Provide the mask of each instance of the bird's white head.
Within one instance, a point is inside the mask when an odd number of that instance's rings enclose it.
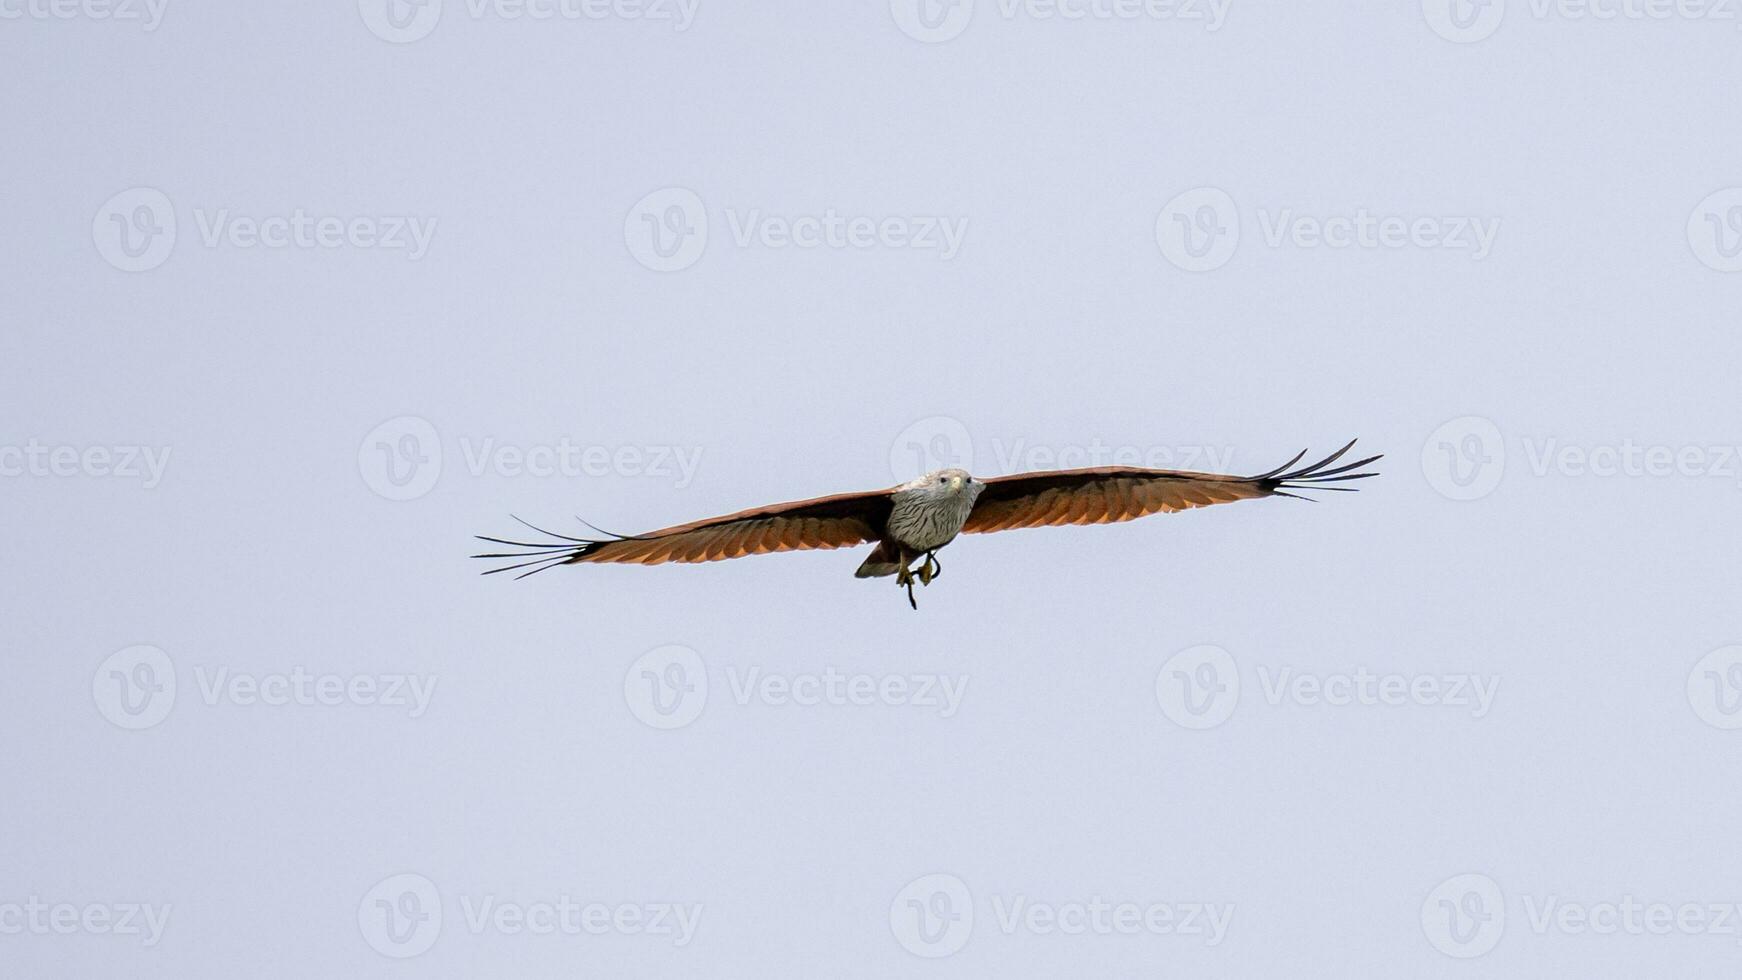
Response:
[[[986,485],[975,479],[965,470],[958,468],[947,468],[929,473],[904,485],[899,489],[921,493],[931,497],[966,497],[971,500],[979,495]]]

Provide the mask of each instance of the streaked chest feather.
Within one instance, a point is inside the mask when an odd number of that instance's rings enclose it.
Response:
[[[889,533],[901,543],[917,551],[934,550],[951,541],[961,530],[972,508],[974,494],[964,494],[939,497],[923,494],[896,494],[888,525]]]

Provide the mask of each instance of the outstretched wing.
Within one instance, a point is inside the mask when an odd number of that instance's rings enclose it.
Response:
[[[1353,440],[1337,452],[1314,464],[1290,471],[1306,451],[1273,471],[1250,477],[1142,468],[1104,467],[1013,475],[988,480],[963,529],[964,533],[984,533],[1032,527],[1122,522],[1154,514],[1274,495],[1297,497],[1290,489],[1352,490],[1356,488],[1326,485],[1375,476],[1369,472],[1350,473],[1377,460],[1379,455],[1331,468],[1354,444]]]
[[[768,506],[630,536],[608,534],[598,539],[568,537],[527,525],[549,540],[525,542],[482,536],[478,539],[521,550],[471,556],[488,559],[521,559],[517,563],[485,571],[487,575],[529,567],[518,579],[557,565],[588,562],[650,564],[715,561],[771,552],[848,547],[877,539],[886,522],[892,505],[889,490],[867,492],[842,494]]]

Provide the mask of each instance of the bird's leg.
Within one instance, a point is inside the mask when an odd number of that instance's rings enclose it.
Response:
[[[924,562],[921,566],[918,573],[922,584],[928,586],[941,572],[941,564],[937,560],[933,551],[927,551],[924,557]]]
[[[914,576],[913,572],[909,567],[909,562],[913,559],[904,551],[899,554],[899,563],[897,575],[897,585],[906,588],[911,608],[918,610],[913,590]]]

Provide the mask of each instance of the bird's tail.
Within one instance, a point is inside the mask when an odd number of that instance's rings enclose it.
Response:
[[[901,566],[896,555],[891,554],[886,543],[880,542],[867,556],[855,573],[856,578],[882,577],[896,574]]]

